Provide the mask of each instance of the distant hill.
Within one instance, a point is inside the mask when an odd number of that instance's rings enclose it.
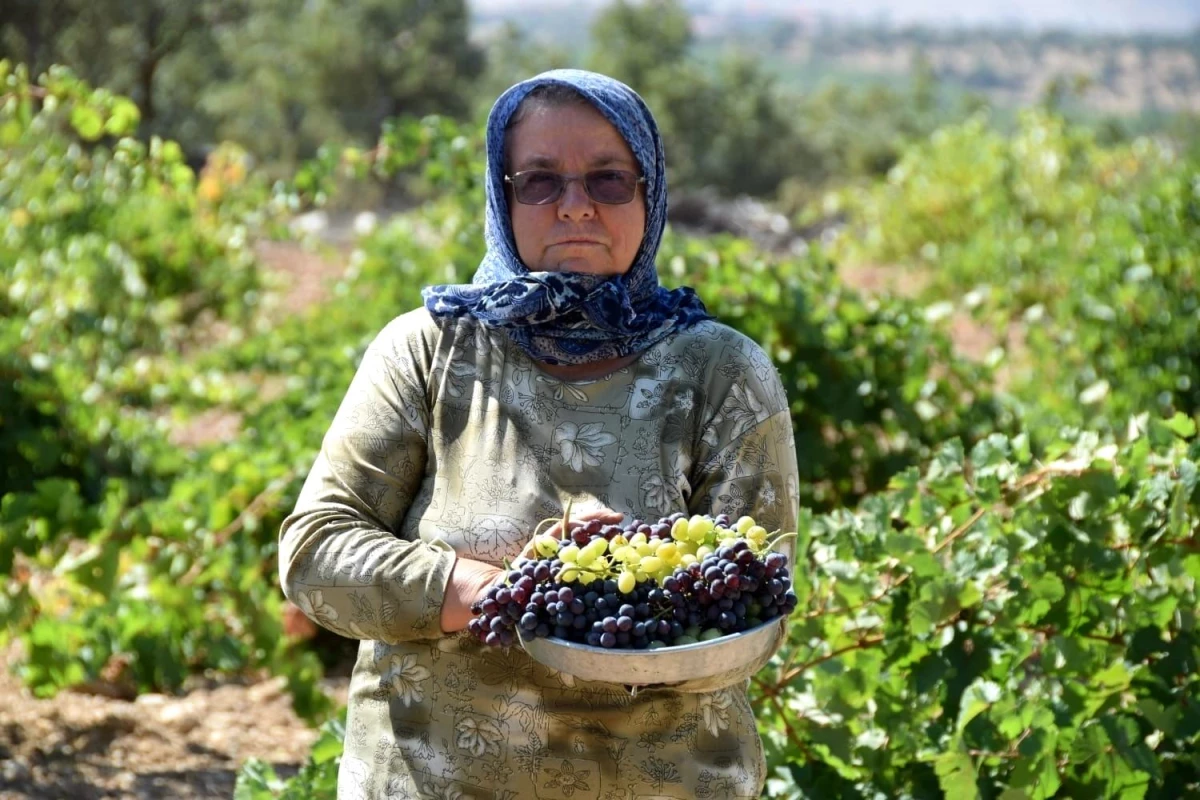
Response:
[[[1072,84],[1081,78],[1088,86],[1081,98],[1083,106],[1098,113],[1120,115],[1200,113],[1200,0],[1149,0],[1121,5],[1084,0],[1013,0],[1004,7],[1022,12],[1021,27],[996,23],[988,27],[955,25],[961,12],[976,21],[999,16],[999,8],[944,0],[900,0],[890,3],[892,21],[944,12],[940,25],[903,26],[877,20],[871,24],[850,22],[847,15],[822,14],[835,0],[729,2],[722,0],[689,2],[701,59],[733,47],[759,54],[791,86],[805,91],[831,80],[854,84],[869,82],[903,83],[922,59],[948,90],[980,93],[998,106],[1022,106],[1038,100],[1055,78]],[[571,13],[564,13],[566,0],[474,0],[476,29],[482,34],[501,21],[512,21],[533,36],[581,54],[587,46],[590,17],[604,2],[573,1]],[[1035,21],[1051,21],[1075,15],[1081,20],[1073,29],[1035,29]],[[1123,33],[1111,29],[1128,15],[1139,18]],[[857,13],[881,4],[859,2],[846,4]],[[1095,13],[1089,19],[1082,9],[1093,6]]]
[[[843,22],[940,27],[1017,27],[1029,31],[1060,29],[1078,32],[1124,34],[1149,33],[1176,34],[1200,27],[1200,3],[1195,0],[1132,0],[1101,2],[1094,0],[1013,0],[967,3],[956,0],[751,0],[691,0],[684,3],[694,13],[714,13],[724,15],[739,13],[815,19],[823,17]],[[472,8],[481,14],[529,15],[571,12],[567,17],[576,23],[604,5],[608,0],[470,0]]]
[[[843,80],[904,79],[922,59],[945,86],[982,94],[1000,106],[1019,106],[1036,102],[1055,78],[1070,83],[1080,80],[1087,86],[1080,99],[1085,107],[1104,114],[1129,115],[1148,113],[1200,113],[1200,36],[1182,39],[1148,35],[1128,36],[1055,33],[1025,34],[1009,31],[969,30],[935,32],[919,29],[896,30],[866,29],[825,30],[798,25],[718,38],[723,42],[741,40],[763,53],[782,74],[796,84],[810,87],[826,76],[839,75]]]

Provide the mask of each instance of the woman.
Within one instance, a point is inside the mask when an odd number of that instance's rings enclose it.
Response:
[[[567,501],[607,523],[627,515],[651,520],[674,512],[751,514],[770,529],[794,529],[797,504],[797,468],[787,400],[770,361],[753,341],[712,320],[692,291],[660,288],[654,266],[666,215],[665,161],[656,123],[640,98],[624,84],[593,73],[560,69],[511,87],[494,105],[487,123],[487,254],[471,285],[428,287],[425,306],[394,319],[369,346],[294,509],[280,530],[280,572],[286,595],[318,623],[362,642],[350,687],[347,734],[338,797],[521,799],[758,798],[764,783],[764,763],[742,673],[684,686],[651,687],[633,695],[620,685],[580,681],[535,663],[518,647],[490,650],[465,633],[471,603],[500,576],[500,564],[520,551],[541,519],[560,516]]]

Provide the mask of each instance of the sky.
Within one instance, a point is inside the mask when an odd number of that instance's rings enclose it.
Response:
[[[1054,28],[1100,33],[1186,33],[1200,28],[1200,0],[1005,0],[1001,3],[994,0],[820,0],[684,0],[687,7],[694,9],[706,6],[715,10],[754,7],[790,15],[828,15],[835,18],[869,22],[887,21],[897,25],[917,24],[952,27],[996,26],[1019,27],[1031,30]],[[607,0],[467,0],[478,11],[518,14],[523,10],[542,9],[552,6],[573,9],[602,7]]]

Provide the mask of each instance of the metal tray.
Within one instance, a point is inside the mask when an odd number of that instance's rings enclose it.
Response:
[[[706,642],[649,650],[609,649],[578,644],[555,638],[520,639],[520,644],[533,659],[549,667],[582,680],[607,682],[634,686],[673,685],[740,672],[747,678],[767,664],[782,633],[778,617],[752,629]],[[795,560],[795,537],[788,537],[777,548],[787,556],[789,569]],[[532,537],[522,549],[520,556],[531,556],[534,542]]]
[[[650,650],[607,649],[569,642],[554,638],[539,638],[520,642],[532,658],[549,667],[582,680],[606,682],[637,686],[670,685],[740,671],[752,674],[769,661],[780,632],[780,619],[773,619],[749,630],[698,643]]]

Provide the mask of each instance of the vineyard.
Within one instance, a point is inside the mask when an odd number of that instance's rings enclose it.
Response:
[[[658,263],[664,284],[694,286],[713,314],[763,344],[789,395],[801,472],[802,511],[793,577],[798,601],[785,647],[751,682],[770,769],[770,798],[1178,798],[1200,793],[1200,435],[1200,161],[1163,139],[1107,145],[1048,110],[1027,111],[1012,132],[999,132],[982,112],[907,148],[885,179],[829,193],[805,214],[845,219],[839,236],[777,256],[731,236],[687,237],[669,230]],[[338,704],[321,685],[329,660],[286,610],[276,574],[277,534],[368,342],[390,319],[419,305],[422,285],[469,280],[483,252],[482,131],[437,117],[391,119],[373,148],[328,147],[285,180],[266,181],[235,146],[222,146],[197,172],[171,140],[137,138],[138,107],[59,68],[39,77],[0,61],[0,635],[21,683],[40,698],[83,689],[133,700],[209,681],[279,680],[317,740],[300,772],[285,779],[265,759],[246,759],[237,778],[238,799],[332,797],[343,729]],[[356,237],[334,279],[316,303],[281,305],[284,274],[263,265],[263,249],[295,239],[294,217],[382,181],[401,181],[423,203]],[[887,265],[903,292],[861,292],[844,278],[850,265]],[[963,354],[951,332],[968,325],[986,340],[981,353]]]

